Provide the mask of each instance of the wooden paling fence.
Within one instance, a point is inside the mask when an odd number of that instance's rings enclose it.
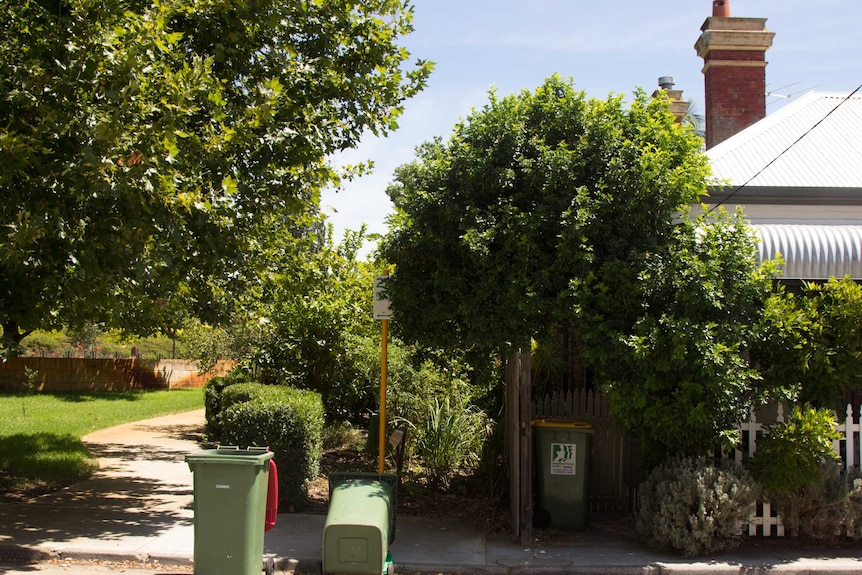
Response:
[[[568,419],[592,424],[595,433],[592,437],[592,452],[590,480],[590,505],[592,513],[628,513],[632,508],[634,492],[637,486],[638,480],[630,441],[625,438],[622,427],[611,417],[608,398],[604,393],[584,390],[578,390],[573,392],[555,393],[533,403],[533,419],[554,418]]]
[[[74,358],[19,357],[0,362],[0,389],[19,389],[27,379],[28,371],[35,374],[35,391],[120,391],[134,389],[172,389],[203,386],[212,377],[228,373],[235,363],[231,361],[219,361],[211,372],[201,373],[195,361],[167,359],[153,360],[134,358],[108,359]]]

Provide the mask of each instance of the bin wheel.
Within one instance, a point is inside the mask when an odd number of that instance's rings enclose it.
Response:
[[[264,572],[268,575],[274,575],[275,571],[275,563],[274,558],[271,557],[267,559],[264,569]]]

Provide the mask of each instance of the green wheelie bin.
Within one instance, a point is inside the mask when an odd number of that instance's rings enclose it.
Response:
[[[586,527],[589,515],[589,484],[592,437],[595,431],[589,423],[558,419],[541,419],[532,421],[534,441],[534,456],[536,468],[537,506],[537,516],[543,515],[548,527],[560,529],[582,529]]]
[[[322,550],[322,570],[323,574],[336,573],[346,575],[393,575],[394,568],[389,548],[395,537],[396,504],[398,477],[393,474],[355,473],[337,473],[329,477],[330,505],[325,523]]]
[[[194,476],[194,575],[259,575],[263,569],[263,548],[270,466],[273,453],[264,447],[249,447],[245,449],[232,446],[225,446],[189,454],[185,458]],[[265,571],[274,571],[274,567],[268,564]]]

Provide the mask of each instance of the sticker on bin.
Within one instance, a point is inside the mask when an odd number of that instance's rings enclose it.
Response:
[[[551,443],[551,454],[550,475],[576,475],[576,444],[555,443]]]
[[[228,484],[215,484],[215,488],[218,489],[230,489],[231,486]]]

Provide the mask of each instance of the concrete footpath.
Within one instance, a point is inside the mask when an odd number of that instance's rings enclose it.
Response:
[[[121,572],[131,575],[147,573],[190,573],[193,569],[193,476],[183,457],[199,449],[197,439],[203,424],[203,409],[120,426],[85,436],[84,443],[100,459],[100,469],[92,478],[57,492],[23,502],[0,505],[0,575]],[[487,535],[477,525],[462,519],[398,516],[395,542],[391,547],[396,573],[472,573],[491,574],[530,573],[603,574],[607,575],[712,574],[850,575],[862,573],[862,549],[794,549],[773,545],[747,549],[693,561],[670,554],[656,553],[599,521],[554,543],[538,542],[529,548],[514,543],[508,535]],[[325,516],[281,513],[275,528],[265,535],[265,557],[274,557],[279,572],[318,573]]]

